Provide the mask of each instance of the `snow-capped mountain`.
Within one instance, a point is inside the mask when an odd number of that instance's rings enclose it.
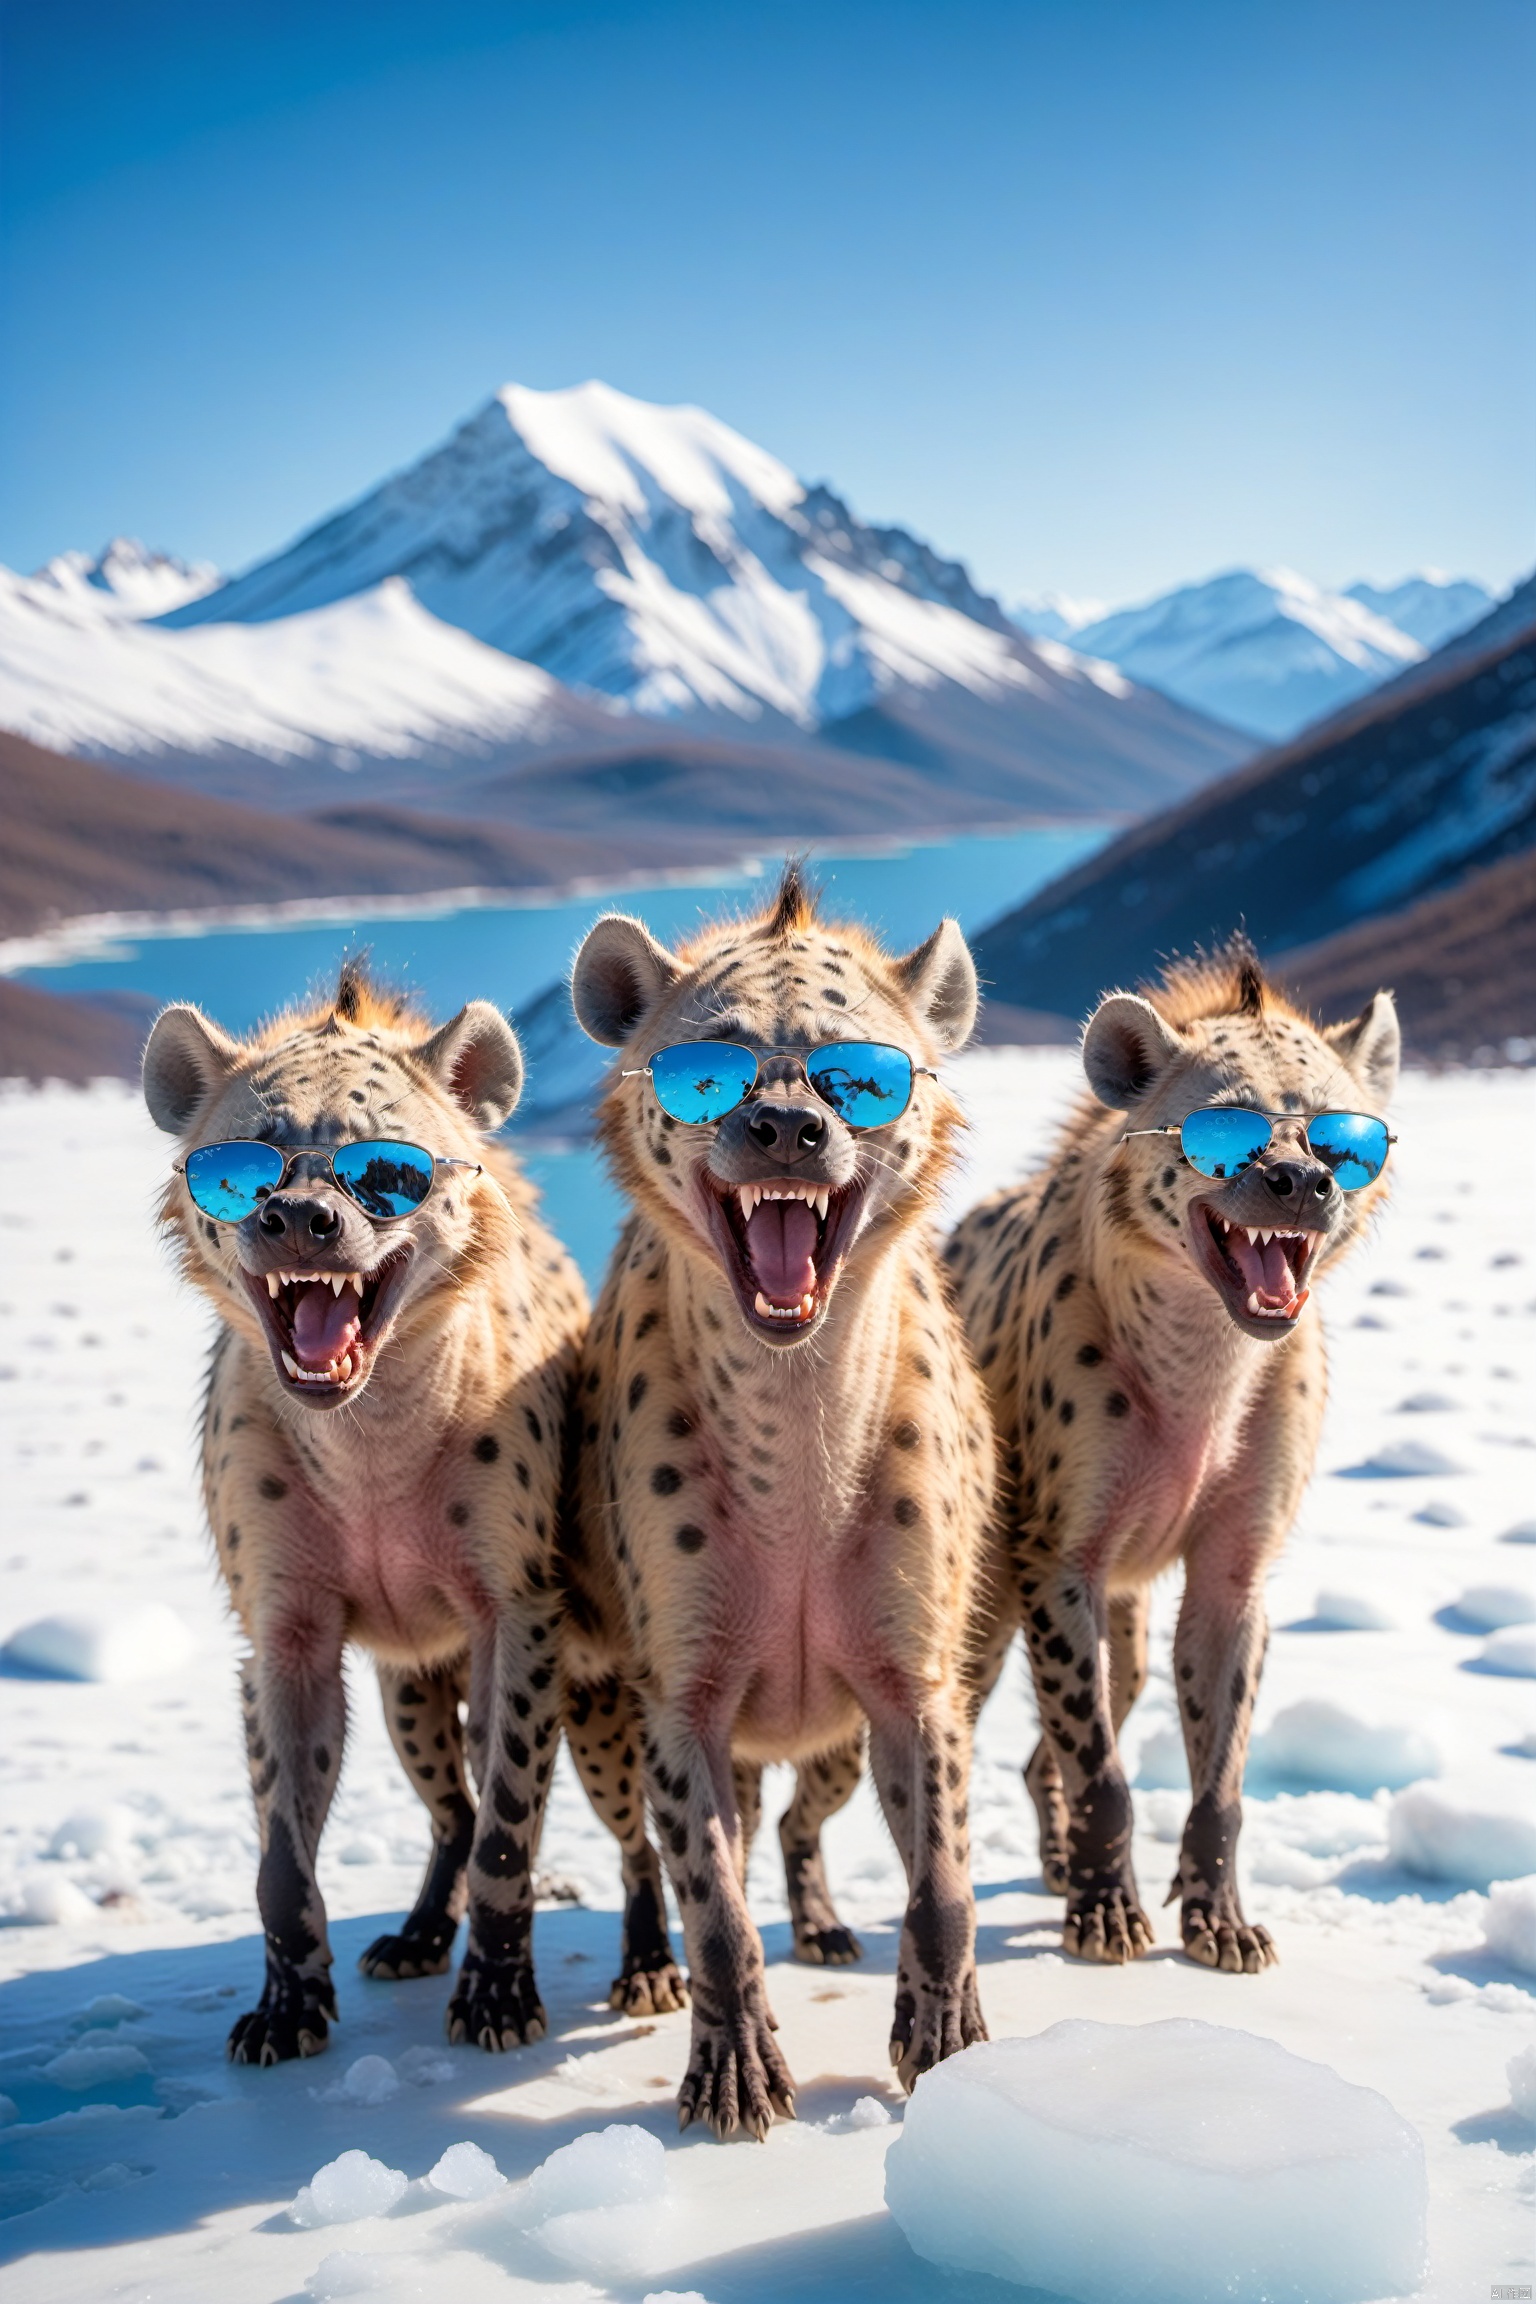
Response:
[[[1073,644],[1078,631],[1103,619],[1108,612],[1109,604],[1103,600],[1079,597],[1052,589],[1016,603],[1010,611],[1013,622],[1032,637]]]
[[[214,589],[224,581],[223,573],[211,562],[189,563],[169,554],[148,549],[135,538],[114,538],[94,559],[79,551],[61,553],[30,580],[40,588],[52,588],[61,598],[133,621],[162,616]]]
[[[1386,588],[1360,583],[1346,592],[1331,592],[1286,569],[1238,569],[1072,627],[1073,648],[1107,659],[1135,679],[1259,737],[1279,742],[1405,669],[1485,613],[1492,598],[1480,584],[1423,574]]]
[[[257,798],[230,763],[285,757],[329,768],[493,753],[513,773],[537,746],[601,754],[659,720],[690,741],[727,739],[737,780],[741,741],[815,748],[826,772],[849,781],[849,820],[861,756],[899,765],[939,827],[962,799],[968,820],[1009,821],[1025,814],[1138,813],[1192,789],[1245,754],[1246,740],[1098,660],[1024,635],[964,570],[903,530],[862,524],[827,487],[807,487],[784,465],[701,409],[655,407],[593,383],[550,393],[509,385],[423,460],[235,579],[185,597],[150,625],[92,611],[119,595],[72,558],[7,586],[0,622],[0,720],[41,743],[67,743],[157,774],[205,777],[229,797]]]

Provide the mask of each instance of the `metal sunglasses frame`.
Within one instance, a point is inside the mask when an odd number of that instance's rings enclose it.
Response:
[[[1214,1105],[1194,1108],[1181,1122],[1167,1124],[1154,1128],[1124,1131],[1118,1141],[1123,1143],[1134,1137],[1172,1136],[1181,1138],[1183,1128],[1189,1120],[1205,1112],[1234,1112],[1265,1120],[1270,1124],[1269,1144],[1263,1148],[1267,1151],[1274,1142],[1274,1122],[1289,1121],[1300,1125],[1303,1137],[1307,1141],[1308,1151],[1312,1149],[1308,1135],[1309,1121],[1308,1116],[1296,1113],[1266,1111],[1261,1108],[1244,1105]],[[1351,1113],[1351,1117],[1375,1120],[1385,1128],[1385,1123],[1378,1115],[1366,1113]],[[1386,1138],[1388,1149],[1398,1141],[1398,1136],[1388,1131]],[[1180,1145],[1180,1157],[1193,1167],[1193,1163]],[[1310,1115],[1310,1120],[1314,1121],[1322,1117],[1321,1110]],[[1385,1167],[1385,1159],[1377,1175],[1382,1173]],[[1347,1108],[1339,1107],[1339,1111],[1343,1112]],[[1336,1108],[1328,1107],[1322,1109],[1331,1110]],[[1374,1182],[1376,1178],[1368,1180]]]
[[[334,1186],[374,1224],[401,1221],[424,1205],[435,1187],[439,1169],[464,1169],[476,1175],[484,1173],[483,1164],[429,1152],[427,1147],[410,1144],[409,1149],[426,1153],[433,1163],[432,1180],[421,1201],[398,1216],[380,1216],[367,1209],[334,1171],[333,1155],[361,1143],[388,1143],[409,1144],[407,1139],[365,1138],[331,1146],[301,1145],[282,1147],[261,1139],[219,1139],[216,1144],[257,1145],[278,1155],[284,1163],[276,1183],[268,1188],[267,1197],[285,1187],[295,1160],[308,1154],[324,1158]],[[199,1214],[219,1223],[236,1224],[248,1221],[250,1217],[234,1218],[214,1216],[193,1199]],[[186,1178],[185,1162],[175,1162],[172,1171]],[[193,1148],[199,1151],[212,1151],[215,1144]]]
[[[894,1043],[845,1041],[827,1041],[802,1049],[783,1047],[767,1050],[758,1055],[744,1043],[720,1040],[716,1041],[668,1043],[667,1048],[689,1046],[735,1048],[754,1058],[757,1068],[752,1080],[733,1104],[713,1120],[697,1121],[678,1120],[678,1125],[707,1126],[716,1125],[747,1101],[755,1091],[761,1078],[763,1065],[780,1057],[789,1057],[799,1061],[813,1093],[817,1093],[808,1073],[809,1059],[825,1048],[865,1046],[889,1048],[906,1057],[911,1069],[913,1086],[919,1076],[936,1080],[940,1077],[934,1068],[919,1064]],[[620,1078],[652,1077],[651,1065],[621,1071]],[[901,1112],[873,1124],[877,1127],[894,1124],[911,1105],[911,1089]],[[844,1122],[861,1133],[871,1133],[870,1125],[859,1128],[857,1123]]]

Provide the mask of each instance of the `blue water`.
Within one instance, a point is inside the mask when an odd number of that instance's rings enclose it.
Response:
[[[759,903],[772,883],[774,864],[723,874],[706,885],[662,884],[554,900],[380,917],[363,908],[350,920],[139,934],[67,963],[24,971],[26,980],[68,993],[134,992],[158,1001],[191,1000],[236,1032],[314,989],[334,984],[341,955],[366,945],[380,974],[417,990],[429,1012],[446,1017],[470,997],[487,997],[514,1015],[566,971],[584,932],[599,913],[614,906],[640,914],[656,934],[669,941],[719,911]],[[1112,828],[1087,824],[1042,827],[858,857],[813,856],[811,870],[825,890],[825,912],[864,920],[898,951],[918,944],[947,912],[972,934],[1094,851]],[[596,1149],[523,1146],[518,1155],[544,1195],[545,1214],[596,1290],[623,1212]]]

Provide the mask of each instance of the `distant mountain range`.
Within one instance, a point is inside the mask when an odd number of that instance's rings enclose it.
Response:
[[[1025,629],[1113,663],[1134,679],[1260,738],[1278,742],[1361,696],[1477,622],[1493,606],[1493,596],[1479,583],[1426,572],[1385,587],[1362,582],[1332,593],[1287,570],[1236,569],[1111,613],[1100,604],[1053,595],[1015,609],[1015,618]]]
[[[649,406],[596,383],[549,394],[509,385],[428,456],[231,581],[117,544],[95,564],[70,554],[33,577],[0,577],[0,723],[32,739],[260,807],[336,806],[345,780],[366,767],[368,794],[401,804],[578,826],[594,807],[806,835],[828,830],[909,830],[1089,813],[1134,816],[1195,789],[1252,750],[1250,739],[1099,661],[1023,633],[963,569],[900,528],[876,528],[702,410]]]

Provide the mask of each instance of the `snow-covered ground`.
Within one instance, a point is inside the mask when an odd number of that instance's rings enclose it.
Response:
[[[863,1969],[821,1973],[792,1965],[770,1830],[751,1880],[801,2116],[758,2149],[676,2136],[672,2097],[685,2060],[686,2017],[637,2024],[609,2014],[603,1994],[617,1954],[616,1865],[568,1772],[558,1778],[543,1852],[548,1876],[582,1899],[546,1903],[535,1936],[550,2037],[501,2061],[442,2043],[447,1980],[378,1985],[351,1971],[357,1950],[413,1893],[425,1843],[424,1817],[390,1756],[365,1672],[357,1672],[353,1737],[321,1864],[336,1935],[342,2023],[326,2058],[265,2073],[229,2068],[222,2041],[259,1981],[251,1828],[234,1699],[234,1647],[203,1544],[191,1451],[203,1332],[151,1239],[148,1212],[167,1152],[124,1089],[0,1097],[0,1370],[6,1500],[0,1638],[47,1614],[86,1614],[107,1634],[139,1608],[172,1608],[196,1641],[190,1660],[156,1677],[100,1683],[1,1677],[0,2088],[16,2109],[0,2147],[7,2304],[269,2304],[343,2292],[591,2302],[689,2290],[715,2304],[931,2298],[941,2285],[883,2208],[883,2161],[902,2114],[884,2065],[900,1887],[894,1855],[865,1792],[828,1833],[834,1888],[868,1946]],[[1511,2106],[1507,2064],[1536,2041],[1536,1958],[1517,1892],[1483,1893],[1497,1871],[1536,1868],[1536,1681],[1484,1665],[1486,1642],[1517,1664],[1534,1634],[1508,1622],[1536,1587],[1536,1545],[1507,1535],[1536,1511],[1536,1258],[1528,1243],[1532,1082],[1511,1074],[1406,1080],[1397,1109],[1396,1191],[1373,1242],[1322,1293],[1333,1349],[1334,1395],[1317,1477],[1270,1596],[1274,1628],[1243,1847],[1246,1901],[1278,1937],[1283,1964],[1259,1979],[1211,1975],[1179,1957],[1169,1913],[1155,1955],[1118,1973],[1063,1961],[1018,1770],[1032,1739],[1022,1664],[1014,1663],[981,1725],[974,1804],[984,2003],[994,2037],[1036,2033],[1066,2016],[1129,2024],[1180,2016],[1251,2029],[1378,2091],[1422,2134],[1430,2178],[1430,2298],[1449,2304],[1531,2280],[1536,2132]],[[588,2130],[632,2124],[665,2144],[666,2195],[658,2208],[613,2206],[553,2215],[522,2190],[469,2201],[422,2182],[450,2145],[474,2142],[514,2181]],[[955,1068],[976,1120],[968,1198],[1026,1164],[1073,1089],[1069,1055],[987,1051]],[[1140,1771],[1138,1864],[1156,1914],[1182,1816],[1165,1645],[1177,1590],[1162,1590],[1156,1675],[1126,1737]],[[285,2211],[322,2165],[355,2147],[414,2181],[387,2215],[318,2230]],[[620,2203],[636,2145],[599,2160],[599,2196]],[[956,2302],[1021,2294],[977,2274],[942,2287]],[[122,1638],[102,1640],[106,1668],[122,1670]],[[1435,1770],[1396,1812],[1393,1788]],[[477,2161],[450,2163],[471,2191]]]

